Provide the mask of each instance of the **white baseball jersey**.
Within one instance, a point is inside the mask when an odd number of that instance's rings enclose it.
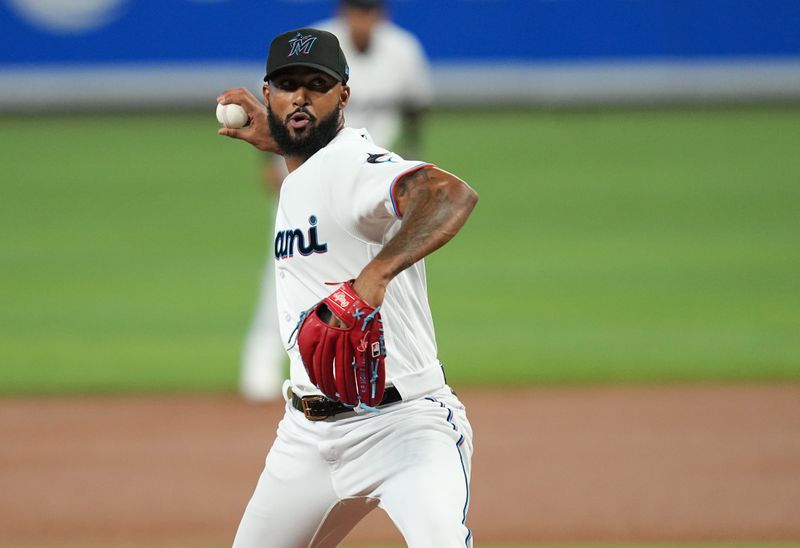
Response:
[[[365,265],[380,252],[384,245],[399,229],[401,222],[393,198],[394,185],[400,177],[430,164],[405,160],[374,143],[366,131],[344,128],[331,142],[306,161],[285,179],[281,189],[275,228],[275,247],[277,299],[281,333],[289,354],[292,385],[298,395],[320,394],[307,377],[297,346],[289,343],[301,313],[332,293],[339,284],[358,275]],[[433,324],[428,303],[424,262],[420,261],[396,276],[388,285],[381,311],[387,352],[385,363],[387,384],[395,386],[406,400],[434,392],[444,386],[444,376],[438,359]]]
[[[350,68],[350,79],[347,83],[353,91],[345,112],[345,119],[348,126],[357,128],[366,127],[376,142],[389,146],[398,138],[401,122],[401,111],[404,106],[410,106],[418,109],[428,107],[432,100],[433,92],[429,67],[422,47],[415,36],[389,21],[381,21],[372,32],[369,49],[362,53],[354,46],[345,22],[338,18],[320,22],[317,27],[330,32],[337,36]]]

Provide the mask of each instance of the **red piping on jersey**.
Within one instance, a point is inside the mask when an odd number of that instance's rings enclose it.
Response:
[[[394,212],[398,219],[403,219],[398,209],[394,191],[396,182],[401,178],[409,174],[419,170],[426,167],[433,167],[435,164],[428,163],[424,163],[409,169],[395,177],[390,186],[390,196],[392,205]]]

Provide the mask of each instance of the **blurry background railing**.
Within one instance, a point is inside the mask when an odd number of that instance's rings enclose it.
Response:
[[[392,19],[419,36],[433,64],[437,101],[444,104],[483,105],[487,103],[560,105],[621,103],[796,100],[800,98],[800,3],[793,0],[439,0],[399,0],[392,3]],[[236,85],[259,89],[266,47],[273,34],[330,16],[333,0],[171,0],[167,2],[118,0],[4,0],[0,7],[0,110],[150,107],[195,108],[213,101],[220,89]]]

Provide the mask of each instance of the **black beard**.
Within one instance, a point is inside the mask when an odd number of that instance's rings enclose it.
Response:
[[[267,104],[268,123],[271,134],[281,151],[283,155],[299,157],[307,159],[329,143],[335,137],[339,130],[341,108],[338,104],[331,114],[319,121],[319,123],[307,129],[296,138],[292,138],[287,125],[289,119],[296,111],[289,115],[286,123],[282,123],[273,113],[271,109]]]

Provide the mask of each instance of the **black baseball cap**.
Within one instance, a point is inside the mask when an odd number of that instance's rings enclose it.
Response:
[[[349,69],[345,56],[335,35],[329,32],[312,28],[302,28],[280,34],[271,43],[267,59],[265,81],[269,80],[276,72],[286,68],[299,66],[314,68],[326,73],[345,84],[349,78]]]

